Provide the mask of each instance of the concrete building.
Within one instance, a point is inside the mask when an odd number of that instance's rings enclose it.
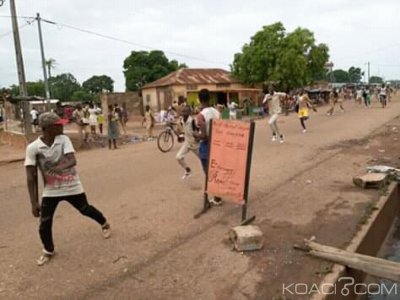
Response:
[[[125,92],[123,93],[103,93],[100,95],[101,105],[104,114],[107,115],[108,111],[108,105],[112,105],[117,104],[121,107],[125,104],[129,115],[138,116],[143,115],[143,111],[141,99],[138,92]]]
[[[185,98],[189,104],[198,104],[198,92],[202,89],[207,88],[211,93],[211,100],[212,104],[227,104],[228,101],[234,101],[240,105],[247,99],[251,99],[254,104],[258,104],[260,101],[262,90],[249,87],[241,83],[236,79],[229,72],[222,69],[197,69],[183,68],[153,82],[143,86],[142,91],[143,106],[148,105],[155,111],[165,110],[170,106],[181,98]]]

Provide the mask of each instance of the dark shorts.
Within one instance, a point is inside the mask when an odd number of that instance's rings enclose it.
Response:
[[[199,147],[199,158],[200,158],[204,173],[207,175],[208,170],[209,154],[209,146],[208,141],[201,141]]]

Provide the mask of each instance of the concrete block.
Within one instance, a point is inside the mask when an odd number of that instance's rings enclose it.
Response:
[[[369,188],[373,188],[378,189],[382,187],[387,183],[388,175],[389,174],[377,173],[367,173],[367,174],[356,176],[353,178],[353,182],[355,185],[360,187],[364,189]]]
[[[263,234],[258,226],[252,225],[248,225],[244,226],[239,226],[235,227],[231,230],[229,234],[230,238],[234,245],[234,248],[238,251],[249,251],[260,250],[263,246],[264,239]]]

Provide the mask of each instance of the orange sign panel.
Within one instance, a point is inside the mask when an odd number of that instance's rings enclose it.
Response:
[[[244,204],[245,200],[245,190],[246,180],[247,160],[249,148],[249,140],[251,124],[246,122],[236,121],[213,120],[210,145],[210,150],[208,174],[207,191],[209,194],[222,197],[235,203]]]

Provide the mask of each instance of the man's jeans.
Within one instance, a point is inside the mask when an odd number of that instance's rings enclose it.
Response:
[[[207,176],[208,169],[209,155],[209,146],[208,141],[201,141],[199,147],[199,151],[198,151],[201,162],[205,175]]]
[[[68,202],[78,210],[82,214],[93,219],[101,225],[105,225],[106,220],[102,213],[92,206],[87,202],[86,193],[81,194],[68,196],[54,197],[43,197],[41,205],[41,214],[39,231],[42,242],[46,251],[50,252],[54,252],[54,247],[52,233],[52,229],[53,217],[58,204],[64,200]]]

